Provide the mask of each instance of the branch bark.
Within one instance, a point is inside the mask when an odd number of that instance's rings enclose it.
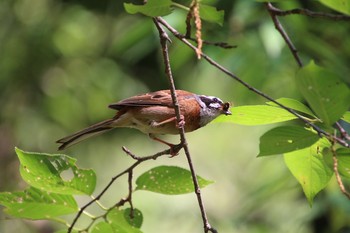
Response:
[[[170,84],[170,88],[172,96],[172,99],[178,123],[180,123],[181,119],[180,115],[181,115],[179,107],[175,90],[176,90],[174,80],[172,74],[170,63],[168,50],[168,46],[167,42],[170,41],[168,34],[164,30],[161,25],[159,21],[161,18],[158,17],[153,19],[154,22],[159,33],[160,41],[162,48],[163,59],[165,67],[165,72],[168,78]],[[181,140],[188,163],[190,169],[196,195],[198,203],[200,208],[202,219],[204,226],[204,232],[211,232],[216,233],[217,231],[213,228],[211,226],[208,220],[204,205],[201,194],[201,192],[194,166],[192,160],[187,141],[185,135],[184,125],[178,124],[180,125],[179,130]]]

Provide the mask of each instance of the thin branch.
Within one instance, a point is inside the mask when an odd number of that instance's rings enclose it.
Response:
[[[165,65],[165,72],[167,75],[169,80],[170,88],[171,95],[175,112],[177,122],[179,126],[179,130],[181,138],[181,143],[185,145],[186,139],[184,135],[184,128],[183,124],[181,124],[182,120],[181,113],[180,114],[179,104],[177,99],[176,92],[175,84],[173,79],[172,74],[168,52],[168,46],[166,42],[171,41],[168,35],[163,29],[159,23],[157,18],[154,18],[153,20],[159,33],[160,41],[162,49],[164,63]]]
[[[303,15],[315,18],[324,18],[334,20],[344,20],[348,21],[350,20],[350,16],[344,15],[332,14],[320,12],[314,12],[307,9],[296,9],[288,10],[284,11],[275,7],[269,2],[268,1],[265,5],[271,17],[276,29],[278,30],[288,46],[294,57],[300,68],[301,67],[303,66],[301,59],[298,54],[298,52],[288,35],[284,29],[277,16],[285,16],[293,14],[296,14]]]
[[[234,45],[229,45],[228,43],[222,42],[214,42],[206,41],[201,38],[201,35],[198,35],[198,33],[201,34],[201,25],[199,13],[199,5],[197,1],[196,1],[194,2],[193,2],[190,8],[185,8],[188,12],[185,23],[186,25],[186,32],[184,36],[187,39],[193,41],[197,43],[197,47],[201,50],[202,44],[211,45],[219,47],[226,49],[236,48],[238,46]],[[191,26],[191,22],[192,18],[195,18],[196,29],[196,37],[198,38],[192,38],[191,35],[191,31],[192,27]],[[179,7],[180,4],[173,4],[177,6]]]
[[[273,5],[272,4],[268,2],[269,3],[265,3],[265,5],[270,15],[275,26],[276,30],[278,30],[285,41],[295,59],[299,67],[302,67],[303,65],[303,64],[300,57],[299,58],[298,52],[296,48],[287,34],[279,20],[278,21],[277,15],[273,9],[275,9]]]
[[[203,44],[216,46],[219,47],[226,49],[238,48],[237,47],[237,45],[231,45],[225,42],[214,42],[203,40],[202,39]],[[190,40],[197,41],[194,38],[186,38]]]
[[[217,42],[202,40],[203,44],[215,46],[225,49],[230,49],[239,47],[236,45],[231,45],[225,42]],[[196,39],[189,36],[180,34],[184,38],[188,40],[190,40],[197,43],[197,40]]]
[[[342,126],[339,122],[336,122],[335,124],[338,129],[340,133],[342,138],[348,141],[350,141],[350,136],[347,132]]]
[[[159,22],[160,18],[154,18],[154,22],[159,32],[160,41],[162,48],[163,58],[165,66],[165,71],[167,76],[168,76],[172,98],[177,120],[180,126],[179,130],[181,140],[185,153],[190,169],[195,191],[200,209],[203,222],[204,226],[204,232],[217,232],[209,223],[203,202],[201,194],[200,187],[198,182],[197,177],[192,160],[185,135],[184,125],[182,124],[180,125],[181,119],[181,115],[177,98],[176,94],[176,90],[170,64],[169,58],[168,47],[167,42],[169,37],[162,27]]]
[[[132,186],[133,174],[133,170],[130,170],[128,173],[128,191],[129,191],[127,199],[130,205],[130,219],[133,219],[134,217],[134,209],[132,201],[132,194],[133,190]]]
[[[348,21],[350,20],[350,16],[347,15],[333,14],[321,12],[316,12],[306,9],[296,9],[286,10],[284,11],[273,6],[269,8],[269,11],[273,11],[274,14],[278,16],[286,16],[294,14],[302,15],[314,18],[321,18],[329,20],[342,21],[340,20]]]
[[[67,232],[70,233],[72,232],[73,228],[80,217],[84,211],[84,210],[97,201],[101,199],[101,198],[105,193],[118,178],[126,174],[128,174],[136,167],[140,164],[145,161],[152,160],[154,160],[161,156],[171,154],[171,150],[169,149],[168,149],[149,156],[141,157],[134,156],[133,158],[137,160],[136,162],[129,167],[112,178],[111,180],[98,195],[86,204],[79,210],[72,223],[69,227]],[[114,206],[122,206],[124,203],[129,201],[128,198],[123,198]],[[124,147],[123,146],[123,150],[129,152],[129,150]],[[130,155],[129,153],[126,154]]]
[[[278,102],[271,97],[250,85],[244,81],[224,67],[216,62],[214,60],[204,53],[202,53],[202,57],[208,62],[215,67],[244,86],[249,90],[276,104],[278,106],[284,109],[294,115],[304,123],[312,128],[317,131],[320,136],[324,136],[331,140],[334,140],[341,145],[350,149],[350,145],[344,140],[340,138],[334,136],[330,134],[311,122],[306,119],[302,116],[298,114],[295,110],[289,108]],[[165,26],[174,36],[181,40],[181,41],[195,51],[196,48],[176,30],[167,23],[166,21],[159,17],[158,22]]]

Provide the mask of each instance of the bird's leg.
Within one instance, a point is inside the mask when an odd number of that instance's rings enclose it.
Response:
[[[182,115],[180,115],[180,121],[177,121],[177,120],[176,116],[172,117],[169,118],[163,121],[159,122],[152,121],[150,125],[153,127],[158,127],[165,124],[175,121],[177,129],[178,128],[184,127],[185,123],[184,116]],[[152,134],[149,134],[149,137],[154,140],[162,143],[165,144],[170,147],[170,151],[171,157],[173,157],[177,155],[179,151],[182,147],[181,143],[177,145],[172,144],[160,139],[156,137]]]
[[[172,117],[169,118],[165,120],[160,122],[152,121],[150,125],[153,127],[157,127],[168,123],[174,121],[176,122],[176,126],[179,128],[183,127],[185,124],[184,116],[182,115],[180,115],[180,121],[175,121],[177,120],[176,116]]]
[[[156,137],[152,134],[149,134],[149,137],[154,140],[162,143],[170,147],[171,148],[176,145],[173,145],[175,144],[169,143]]]
[[[170,153],[171,157],[173,157],[177,155],[178,155],[179,150],[182,148],[182,145],[180,144],[177,145],[169,143],[156,137],[152,134],[149,134],[149,137],[154,140],[164,144],[170,147]]]

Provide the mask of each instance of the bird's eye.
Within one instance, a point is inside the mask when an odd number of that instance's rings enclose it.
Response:
[[[217,102],[215,103],[219,102],[218,98],[214,97],[216,98],[213,98],[213,102]]]
[[[224,111],[228,111],[230,107],[230,103],[229,102],[225,102],[227,103],[224,103],[223,108]]]

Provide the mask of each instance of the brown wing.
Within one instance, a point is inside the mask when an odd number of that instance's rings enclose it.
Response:
[[[153,92],[139,95],[131,97],[109,105],[109,108],[119,110],[126,106],[131,107],[153,106],[164,106],[171,107],[173,106],[171,96],[170,90],[161,90],[159,91]],[[176,91],[179,101],[183,98],[188,98],[194,95],[191,93],[186,91],[180,90]]]

